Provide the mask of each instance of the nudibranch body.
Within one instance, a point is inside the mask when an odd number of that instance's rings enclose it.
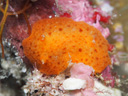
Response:
[[[96,73],[99,73],[103,71],[111,62],[109,57],[108,50],[109,45],[106,39],[102,36],[101,32],[92,26],[89,25],[84,22],[77,22],[72,20],[72,19],[64,17],[54,17],[56,18],[47,19],[43,19],[36,22],[33,26],[31,35],[22,42],[24,53],[26,56],[31,62],[34,66],[36,64],[37,69],[44,73],[48,75],[58,74],[64,71],[68,66],[70,62],[77,63],[81,62],[87,65],[92,66]]]

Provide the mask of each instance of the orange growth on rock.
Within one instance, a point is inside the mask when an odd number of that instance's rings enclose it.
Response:
[[[101,72],[111,63],[108,52],[108,47],[109,45],[107,41],[97,29],[83,22],[76,22],[69,18],[63,17],[55,17],[57,18],[47,19],[43,19],[38,21],[34,24],[32,29],[32,33],[29,37],[24,40],[22,44],[24,49],[24,53],[34,66],[36,63],[36,67],[42,72],[48,75],[57,74],[64,71],[68,66],[70,61],[74,63],[82,62],[87,65],[89,65],[93,67],[96,73],[100,73]]]

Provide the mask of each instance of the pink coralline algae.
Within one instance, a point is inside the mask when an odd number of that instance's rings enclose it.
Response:
[[[110,16],[106,15],[108,14],[104,12],[98,7],[94,8],[93,7],[88,0],[55,0],[56,2],[56,7],[53,8],[55,11],[57,15],[61,16],[65,14],[65,13],[70,14],[67,16],[71,15],[71,18],[76,21],[84,21],[89,24],[95,27],[100,30],[105,38],[107,38],[110,34],[109,29],[107,28],[103,28],[100,24],[99,22],[101,21],[107,23],[109,22]]]
[[[103,28],[99,21],[100,21],[100,17],[101,19],[100,15],[97,15],[96,23],[93,24],[94,27],[100,30],[100,31],[105,38],[107,38],[110,34],[109,29],[107,28]]]
[[[80,63],[73,65],[73,66],[70,71],[71,77],[69,78],[76,78],[84,80],[86,80],[86,84],[87,83],[85,88],[84,89],[76,90],[71,92],[71,96],[97,96],[95,92],[93,92],[94,83],[94,79],[91,75],[93,72],[93,68],[89,66],[82,63]]]
[[[111,72],[111,68],[109,66],[102,72],[102,76],[104,79],[105,83],[108,82],[108,84],[112,87],[114,87],[115,83],[115,78],[116,77],[112,76]]]

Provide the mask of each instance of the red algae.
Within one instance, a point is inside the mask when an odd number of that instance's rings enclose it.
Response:
[[[12,46],[15,46],[16,50],[20,53],[18,53],[19,55],[23,60],[27,65],[29,63],[25,61],[29,61],[25,59],[27,58],[24,58],[23,50],[21,42],[23,41],[21,40],[23,40],[29,36],[28,31],[28,27],[26,21],[24,17],[24,15],[17,14],[17,11],[18,13],[21,9],[22,11],[23,6],[26,4],[26,0],[17,0],[19,1],[14,0],[14,1],[9,3],[9,6],[8,11],[10,15],[13,13],[13,15],[14,16],[8,16],[8,17],[6,21],[5,27],[3,31],[3,37],[6,38],[6,39],[11,41]],[[35,2],[31,2],[30,0],[27,0],[29,5],[32,5],[28,8],[30,9],[25,10],[26,12],[26,16],[31,26],[30,27],[31,30],[31,27],[34,23],[40,19],[47,18],[49,18],[49,16],[53,16],[54,18],[54,14],[52,10],[52,7],[54,3],[54,0],[45,0],[41,1],[39,0]],[[12,7],[13,9],[13,11],[9,8]],[[16,13],[15,15],[14,13]]]
[[[98,14],[100,17],[100,21],[105,22],[103,23],[108,23],[110,18],[110,16],[105,16],[107,17],[103,16],[102,16],[103,15],[98,12],[96,12],[93,14],[93,18],[92,19],[96,21],[96,20]]]
[[[48,75],[57,74],[64,71],[68,66],[69,62],[77,63],[82,62],[85,64],[93,67],[96,73],[99,73],[103,71],[111,62],[108,53],[108,49],[109,45],[107,41],[97,29],[83,22],[76,22],[69,18],[63,17],[55,17],[57,18],[47,19],[43,19],[36,22],[33,26],[32,30],[32,34],[22,42],[24,53],[34,66],[36,64],[37,69],[44,73]]]

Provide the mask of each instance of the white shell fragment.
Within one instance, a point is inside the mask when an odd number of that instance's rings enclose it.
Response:
[[[65,80],[64,79],[63,85],[62,85],[65,90],[74,90],[84,88],[86,87],[86,81],[81,79],[73,78],[69,78]]]

